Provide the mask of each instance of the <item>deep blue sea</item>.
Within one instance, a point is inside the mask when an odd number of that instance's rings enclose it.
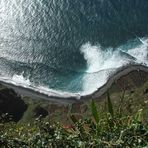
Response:
[[[148,66],[148,0],[0,0],[0,79],[4,80],[13,84],[27,87],[31,86],[47,92],[64,93],[78,93],[83,95],[92,93],[98,88],[105,84],[111,74],[124,65],[131,63],[136,63]]]

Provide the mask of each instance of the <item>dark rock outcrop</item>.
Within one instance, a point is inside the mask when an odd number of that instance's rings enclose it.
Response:
[[[41,116],[42,118],[46,118],[44,117],[48,116],[48,111],[41,107],[42,106],[37,106],[33,111],[34,113],[34,117],[38,117]]]
[[[0,114],[7,113],[12,116],[12,120],[16,121],[15,122],[19,121],[22,117],[27,108],[27,106],[21,98],[21,97],[16,94],[12,89],[4,88],[0,90]]]

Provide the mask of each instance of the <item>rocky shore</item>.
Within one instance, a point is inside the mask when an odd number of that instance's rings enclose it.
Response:
[[[100,107],[102,105],[101,104],[105,102],[107,92],[109,92],[114,102],[118,102],[119,100],[119,96],[121,96],[121,94],[125,93],[125,98],[130,100],[131,98],[135,99],[135,103],[137,102],[138,106],[142,100],[142,104],[144,104],[145,108],[148,108],[148,74],[147,67],[141,66],[143,67],[137,67],[135,66],[131,68],[128,67],[124,70],[120,71],[110,79],[109,79],[107,84],[98,90],[93,94],[92,95],[83,97],[79,100],[72,101],[68,101],[67,103],[58,103],[61,101],[57,101],[57,97],[55,100],[49,98],[49,99],[42,94],[37,93],[33,91],[7,84],[2,82],[0,86],[0,113],[8,113],[13,116],[13,120],[17,122],[20,121],[30,121],[41,115],[44,117],[48,117],[52,119],[54,122],[54,120],[58,120],[64,123],[68,123],[68,117],[67,115],[69,112],[74,113],[78,115],[84,114],[88,115],[89,113],[89,109],[88,105],[90,100],[93,99],[97,102]],[[130,105],[133,107],[134,103]],[[69,99],[67,97],[66,101]]]
[[[146,102],[148,98],[148,71],[147,67],[141,66],[135,66],[131,67],[127,67],[117,72],[114,76],[110,78],[106,84],[101,88],[92,94],[88,96],[83,97],[79,100],[72,99],[72,101],[68,100],[71,98],[63,98],[63,100],[60,100],[60,98],[56,98],[54,102],[54,98],[49,98],[46,96],[37,92],[23,88],[24,87],[18,87],[2,82],[0,86],[0,114],[5,113],[7,113],[13,116],[13,120],[17,122],[21,120],[24,122],[25,121],[29,121],[40,115],[44,117],[51,116],[49,117],[56,121],[56,117],[59,121],[61,119],[62,123],[67,122],[68,118],[67,114],[70,112],[78,114],[78,115],[83,114],[89,114],[88,107],[89,109],[88,104],[91,99],[95,99],[98,103],[99,105],[106,100],[106,93],[109,92],[115,102],[118,102],[119,98],[123,92],[127,92],[127,99],[131,99],[130,95],[136,95],[136,100],[143,98],[144,98]],[[140,91],[141,92],[137,95],[135,94]],[[56,100],[59,99],[58,101]]]

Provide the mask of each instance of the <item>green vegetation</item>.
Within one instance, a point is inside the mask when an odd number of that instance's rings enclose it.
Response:
[[[78,119],[75,114],[68,115],[73,123],[71,125],[65,126],[60,123],[51,123],[46,119],[39,117],[32,123],[16,123],[12,121],[9,118],[8,114],[2,115],[0,119],[1,122],[0,127],[0,143],[1,147],[39,147],[37,148],[46,147],[60,148],[63,147],[91,147],[95,148],[102,147],[144,147],[148,146],[148,126],[144,119],[143,121],[142,109],[138,110],[135,114],[131,115],[127,115],[122,112],[124,106],[121,106],[124,102],[122,97],[121,97],[119,106],[115,108],[115,104],[112,103],[110,95],[108,94],[106,105],[104,105],[107,111],[103,113],[99,110],[98,111],[97,105],[93,99],[90,106],[91,110],[91,116],[86,118],[82,117],[82,119]],[[115,112],[118,110],[120,112]]]
[[[71,105],[56,104],[52,102],[38,98],[21,97],[12,90],[0,85],[0,148],[14,147],[17,148],[47,148],[67,148],[86,148],[111,147],[115,148],[130,147],[135,148],[148,147],[148,77],[147,73],[134,72],[123,77],[120,80],[116,80],[107,93],[98,98],[84,102],[78,102]]]

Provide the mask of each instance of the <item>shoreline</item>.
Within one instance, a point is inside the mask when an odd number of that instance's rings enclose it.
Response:
[[[3,80],[0,80],[0,83],[5,86],[14,90],[15,92],[24,97],[29,97],[34,99],[36,98],[48,100],[52,102],[63,104],[68,104],[77,102],[81,101],[85,101],[90,99],[100,97],[111,87],[114,82],[115,81],[128,74],[134,71],[138,71],[138,72],[142,71],[148,73],[148,67],[141,65],[127,65],[123,67],[117,69],[115,73],[111,74],[110,77],[105,84],[92,93],[88,95],[81,96],[78,94],[73,94],[69,95],[68,93],[61,94],[61,95],[54,93],[51,92],[41,92],[42,91],[38,88],[36,88],[31,86],[27,87],[13,84],[14,83],[10,83]],[[44,93],[51,93],[51,95],[47,94]]]
[[[81,100],[84,100],[82,101],[94,98],[100,97],[111,87],[114,82],[118,80],[124,76],[125,76],[134,71],[140,72],[140,71],[148,73],[148,68],[147,66],[139,65],[129,65],[122,67],[118,69],[117,70],[116,72],[112,74],[105,84],[99,88],[94,92],[91,94],[84,96],[82,96]]]

